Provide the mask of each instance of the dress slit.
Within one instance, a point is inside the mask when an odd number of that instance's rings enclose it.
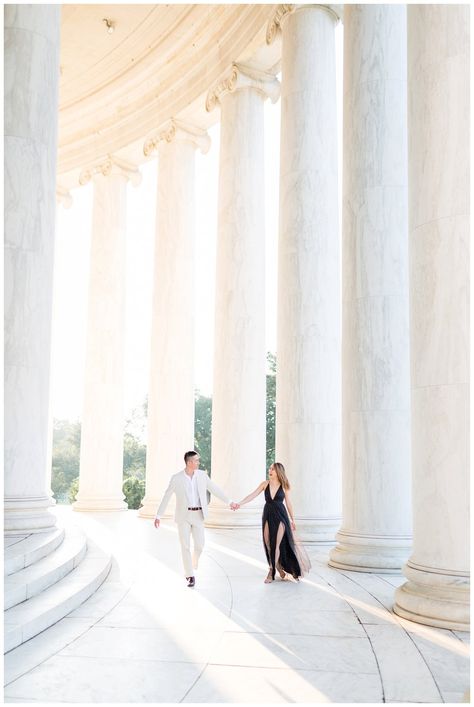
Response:
[[[275,550],[274,563],[275,561],[274,567],[279,570],[283,569],[279,561],[280,559],[280,547],[284,537],[285,533],[285,528],[284,524],[280,521],[278,528],[276,537]]]
[[[284,502],[285,494],[281,485],[272,498],[268,483],[265,489],[265,504],[262,519],[262,534],[265,553],[270,568],[274,574],[277,568],[291,575],[296,579],[303,575],[303,573],[309,570],[310,564],[304,549],[297,545],[292,531],[288,514]],[[268,543],[267,543],[265,530],[268,529]],[[304,560],[300,563],[300,558]]]

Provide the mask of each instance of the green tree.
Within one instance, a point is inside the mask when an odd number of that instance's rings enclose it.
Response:
[[[275,460],[275,432],[276,410],[276,357],[274,353],[267,352],[267,362],[268,370],[266,376],[266,459],[267,469]]]
[[[76,477],[71,483],[68,492],[68,499],[70,504],[74,503],[76,499],[79,488],[79,477]]]
[[[212,427],[212,398],[200,395],[199,391],[196,391],[195,402],[195,449],[199,454],[201,458],[200,467],[211,473],[211,449]]]
[[[145,480],[146,458],[146,445],[141,442],[137,437],[129,432],[124,432],[123,457],[123,472],[124,478],[132,477],[133,476],[139,479]]]
[[[144,442],[146,438],[147,417],[148,407],[148,398],[146,397],[143,403],[133,409],[130,416],[126,421],[125,426],[125,431],[131,434],[137,438],[142,442]]]
[[[140,508],[145,492],[145,483],[144,479],[141,479],[134,476],[128,476],[123,483],[123,492],[129,509],[136,509]]]
[[[81,424],[77,421],[73,422],[66,420],[54,420],[53,425],[52,475],[51,478],[51,486],[54,496],[58,502],[67,502],[68,493],[72,482],[79,474],[80,447],[81,433]]]
[[[58,501],[73,503],[78,491],[81,427],[80,423],[63,420],[54,420],[52,482],[53,493]],[[146,445],[143,441],[147,415],[147,400],[143,404],[134,410],[131,417],[126,424],[124,435],[123,460],[124,492],[129,508],[139,508],[145,491]],[[204,396],[196,390],[195,403],[195,448],[201,456],[201,467],[211,473],[212,423],[212,398]],[[266,454],[267,468],[275,459],[275,403],[276,381],[276,356],[268,352],[267,357],[268,370],[266,377]]]
[[[73,503],[78,490],[78,483],[80,459],[81,425],[79,421],[59,420],[54,420],[53,431],[52,470],[51,485],[54,496],[59,503]],[[131,433],[130,429],[139,432],[144,429],[143,415],[146,420],[146,401],[141,407],[132,413],[132,418],[127,423],[127,428],[124,433],[123,456],[123,472],[124,478],[134,477],[144,481],[146,464],[146,446],[137,434]]]

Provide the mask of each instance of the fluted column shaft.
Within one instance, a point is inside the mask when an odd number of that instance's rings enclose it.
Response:
[[[409,222],[413,503],[414,509],[413,552],[403,570],[408,582],[397,590],[394,609],[397,614],[418,622],[446,628],[466,630],[469,624],[469,410],[469,152],[466,141],[469,134],[469,7],[461,5],[408,5],[408,119],[409,151]]]
[[[124,415],[123,411],[125,314],[126,198],[127,182],[132,171],[112,159],[80,177],[81,184],[92,178],[94,191],[91,246],[84,396],[82,417],[79,489],[73,508],[77,511],[126,509],[122,488]]]
[[[157,140],[158,160],[158,181],[153,307],[152,320],[150,384],[148,399],[148,425],[146,493],[140,515],[146,517],[154,516],[171,474],[184,468],[183,454],[194,447],[194,383],[195,219],[195,152],[200,140],[202,150],[207,150],[209,138],[173,125]]]
[[[221,117],[218,211],[218,232],[216,266],[216,295],[212,435],[212,479],[236,500],[250,493],[265,478],[266,362],[265,339],[265,251],[263,121],[264,100],[268,90],[278,90],[278,83],[274,77],[263,76],[261,80],[241,67],[235,67],[229,87],[219,93]],[[232,515],[217,498],[211,501],[209,523],[213,525],[256,524],[260,521],[253,503]]]
[[[52,504],[49,485],[49,395],[55,214],[60,27],[60,7],[52,5],[33,6],[7,5],[5,11],[5,329],[5,532],[9,534],[48,531],[55,523],[55,517],[47,510]]]
[[[406,102],[406,7],[402,5],[346,5],[344,12],[344,87],[343,278],[342,380],[343,524],[337,535],[338,545],[331,552],[330,565],[361,571],[399,571],[411,548],[410,401],[409,359],[407,157]]]
[[[333,541],[340,522],[341,425],[340,340],[340,249],[338,227],[336,81],[335,64],[335,34],[336,14],[324,6],[298,6],[295,10],[281,18],[282,44],[281,155],[280,164],[280,222],[278,272],[276,435],[276,458],[285,465],[293,490],[292,494],[298,529],[304,540]]]

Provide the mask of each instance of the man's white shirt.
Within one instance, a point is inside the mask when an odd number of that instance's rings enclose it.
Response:
[[[191,476],[184,472],[186,483],[186,490],[188,501],[188,507],[200,507],[201,503],[199,496],[197,485],[197,477],[196,472]]]
[[[175,513],[175,521],[179,522],[177,516],[181,516],[183,510],[189,508],[202,507],[202,512],[205,519],[208,511],[207,496],[208,491],[222,500],[227,504],[231,504],[232,500],[228,498],[224,492],[214,483],[210,479],[204,470],[195,470],[192,476],[188,476],[185,469],[171,477],[169,485],[165,493],[155,516],[156,519],[160,520],[165,511],[172,493],[176,493],[177,497],[177,503]]]
[[[197,486],[197,475],[195,471],[192,476],[188,475],[184,469],[182,473],[184,475],[185,481],[186,493],[188,501],[188,507],[192,508],[201,506],[201,502]],[[162,518],[158,514],[154,517],[159,520]]]

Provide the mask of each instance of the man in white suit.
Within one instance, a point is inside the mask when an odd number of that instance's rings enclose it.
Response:
[[[176,499],[175,520],[177,524],[186,579],[188,587],[195,587],[195,580],[193,569],[197,568],[200,555],[203,549],[205,540],[204,527],[204,520],[207,516],[208,510],[208,503],[207,499],[208,491],[215,495],[229,505],[232,510],[236,510],[238,505],[230,500],[226,495],[209,477],[205,471],[199,469],[200,456],[194,451],[189,451],[184,454],[185,469],[172,476],[168,487],[158,508],[154,522],[155,528],[159,528],[161,517],[165,511],[172,494],[175,493]],[[192,534],[194,545],[194,553],[191,557],[190,540]]]

